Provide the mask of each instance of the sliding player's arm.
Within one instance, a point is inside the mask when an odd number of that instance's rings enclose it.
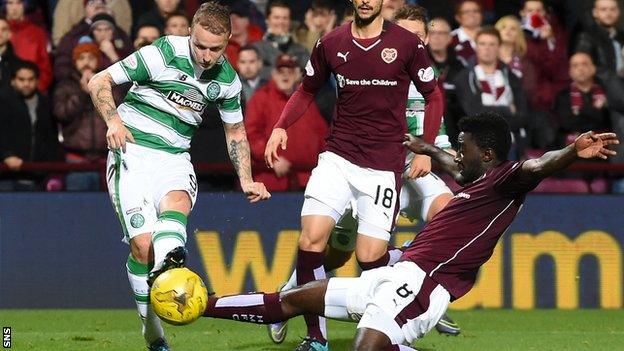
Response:
[[[408,149],[417,154],[425,155],[431,157],[439,164],[443,171],[451,175],[456,180],[460,179],[460,176],[458,164],[454,160],[454,156],[442,149],[433,145],[427,143],[421,139],[410,134],[406,134],[404,144]]]
[[[330,72],[329,64],[325,57],[324,48],[320,38],[312,51],[310,59],[306,65],[302,83],[290,97],[279,118],[266,145],[264,157],[268,167],[273,168],[273,164],[278,158],[278,147],[286,151],[288,137],[287,136],[286,129],[293,124],[303,116],[311,103],[314,101],[314,96],[327,80],[329,76]]]
[[[558,171],[566,168],[579,158],[588,159],[595,158],[606,159],[610,156],[616,155],[615,151],[605,148],[609,145],[620,144],[615,133],[605,133],[597,134],[590,131],[582,134],[571,144],[562,149],[548,152],[536,159],[531,159],[524,162],[519,172],[518,177],[528,182],[530,181],[537,182],[549,176]]]

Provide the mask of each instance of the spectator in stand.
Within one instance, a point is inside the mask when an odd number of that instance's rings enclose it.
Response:
[[[226,56],[235,69],[237,69],[238,55],[242,47],[262,40],[262,30],[257,26],[250,24],[249,17],[249,8],[241,2],[236,2],[231,7],[231,12],[230,16],[231,24],[231,36],[227,47],[225,53]]]
[[[394,18],[395,12],[400,8],[404,6],[406,2],[405,0],[384,0],[382,7],[382,11],[381,14],[384,19],[388,21],[392,21]]]
[[[159,29],[159,28],[151,24],[146,24],[138,28],[135,41],[134,42],[134,49],[138,50],[143,47],[152,44],[156,40],[162,36],[162,34]]]
[[[499,31],[502,40],[499,53],[499,59],[508,66],[512,73],[513,73],[524,82],[525,72],[528,66],[532,68],[531,63],[526,60],[527,43],[523,32],[522,25],[516,16],[509,15],[499,19],[495,24],[495,28]],[[536,79],[533,74],[529,80],[532,81]]]
[[[459,23],[459,27],[451,32],[452,39],[450,44],[455,54],[462,64],[467,67],[473,64],[474,60],[476,43],[475,44],[476,36],[481,27],[483,18],[481,5],[477,1],[471,0],[465,0],[457,3],[455,14],[455,20]]]
[[[336,14],[329,0],[314,0],[305,15],[305,23],[300,26],[295,32],[295,38],[297,42],[305,47],[310,52],[322,36],[330,31],[334,28],[337,19]]]
[[[433,67],[437,71],[438,83],[445,96],[445,102],[444,123],[451,142],[456,148],[457,144],[457,137],[459,132],[457,126],[458,121],[463,116],[463,112],[457,99],[454,81],[458,73],[462,71],[464,67],[454,54],[453,50],[450,46],[451,40],[451,28],[449,23],[443,18],[434,18],[429,22],[428,45],[429,54]]]
[[[289,128],[289,141],[288,148],[281,153],[279,159],[271,170],[264,166],[264,152],[266,144],[272,132],[274,124],[278,121],[282,110],[301,79],[301,70],[294,58],[286,54],[277,57],[271,80],[268,84],[257,90],[247,105],[245,120],[253,161],[263,166],[254,171],[256,179],[264,183],[269,191],[299,190],[304,188],[310,176],[310,170],[303,171],[297,169],[302,168],[310,169],[315,166],[318,155],[322,149],[324,144],[323,140],[327,131],[327,123],[320,114],[314,102],[308,108],[298,123]]]
[[[555,112],[559,123],[558,140],[558,145],[564,145],[584,131],[591,130],[598,133],[611,131],[611,126],[607,96],[604,89],[596,80],[596,68],[589,53],[579,52],[570,57],[569,73],[572,83],[556,95]]]
[[[128,0],[89,0],[85,1],[75,0],[58,0],[54,12],[54,19],[52,27],[52,42],[54,46],[58,45],[63,37],[76,25],[87,18],[88,22],[93,15],[89,15],[89,13],[110,11],[115,17],[117,24],[126,34],[130,33],[132,26],[132,10]]]
[[[252,46],[246,46],[240,49],[238,56],[238,60],[237,64],[239,77],[242,84],[242,88],[241,105],[245,108],[246,104],[256,91],[256,90],[265,85],[268,81],[267,79],[261,77],[260,74],[262,67],[262,60],[256,48]]]
[[[48,50],[49,44],[46,32],[40,27],[33,23],[25,17],[25,4],[23,0],[6,0],[5,4],[6,8],[6,17],[9,22],[11,30],[11,41],[15,54],[23,60],[34,62],[38,66],[40,74],[38,81],[40,91],[46,92],[52,82],[52,68],[51,61]]]
[[[121,41],[117,42],[114,38],[114,32],[116,28],[115,20],[111,15],[104,13],[93,16],[91,28],[91,37],[93,42],[99,47],[101,54],[98,61],[99,63],[98,71],[102,70],[132,53],[132,47]]]
[[[154,25],[159,28],[160,32],[164,32],[166,20],[169,16],[180,11],[181,5],[181,0],[154,0],[156,6],[152,7],[150,11],[142,14],[134,25],[133,34],[142,26],[146,24],[150,24]]]
[[[290,32],[291,20],[291,12],[290,7],[287,2],[280,0],[275,0],[270,3],[267,8],[267,31],[262,40],[253,44],[258,50],[264,62],[264,66],[262,75],[265,77],[270,77],[274,63],[279,55],[284,53],[296,58],[299,65],[302,70],[310,57],[309,51],[303,46],[294,42],[293,36]]]
[[[106,162],[107,148],[106,137],[107,127],[105,123],[99,116],[91,103],[87,83],[97,71],[100,54],[99,48],[94,43],[83,43],[76,46],[73,52],[74,69],[68,78],[58,83],[53,95],[53,114],[61,125],[63,138],[62,145],[65,152],[65,162],[72,163]],[[81,191],[94,191],[100,189],[100,178],[98,172],[78,172],[76,173],[68,173],[65,180],[66,190]]]
[[[537,90],[536,83],[538,79],[533,63],[527,59],[526,55],[527,45],[520,21],[514,16],[509,15],[502,18],[497,21],[495,27],[499,31],[502,40],[499,52],[499,59],[508,66],[510,71],[521,80],[525,96],[533,96]],[[542,149],[552,148],[555,137],[555,128],[548,110],[543,107],[532,110],[533,116],[530,121],[529,136],[532,146]]]
[[[60,152],[56,125],[51,114],[51,107],[46,97],[37,90],[39,73],[37,65],[28,61],[21,61],[16,66],[11,79],[11,89],[0,97],[1,108],[0,113],[0,154],[5,165],[9,167],[12,172],[4,173],[0,181],[0,189],[5,191],[34,190],[41,189],[41,182],[45,177],[42,175],[19,172],[24,162],[35,162],[56,161],[60,160]]]
[[[618,1],[614,0],[595,0],[592,13],[595,20],[595,25],[580,33],[576,44],[575,51],[582,51],[590,54],[597,67],[599,73],[608,72],[624,78],[624,60],[623,56],[624,42],[624,32],[617,27],[617,23],[620,17],[620,10]]]
[[[7,92],[10,87],[11,75],[20,59],[15,54],[10,40],[11,34],[9,23],[4,17],[0,17],[0,96]]]
[[[547,111],[551,109],[556,92],[560,90],[569,84],[567,50],[568,52],[568,36],[564,29],[559,25],[556,17],[548,15],[543,0],[526,0],[520,14],[527,44],[527,59],[535,69],[535,89],[532,93],[529,103],[532,110],[537,111]]]
[[[187,16],[181,13],[174,13],[168,17],[166,21],[164,35],[186,36],[190,35],[189,29],[191,25]]]
[[[61,40],[57,48],[56,56],[54,62],[54,78],[58,81],[65,79],[70,75],[73,69],[72,54],[74,47],[79,44],[80,40],[85,40],[84,36],[89,36],[91,32],[91,28],[94,21],[94,17],[100,15],[108,13],[108,8],[100,5],[96,6],[88,2],[85,6],[85,18],[71,29]],[[112,42],[117,50],[121,50],[125,52],[124,48],[132,48],[132,43],[127,35],[120,27],[115,26],[112,39]]]
[[[526,130],[529,120],[528,108],[520,80],[511,72],[508,66],[499,61],[499,53],[501,42],[500,34],[494,27],[484,27],[478,33],[476,39],[476,65],[471,68],[466,68],[456,77],[455,81],[457,96],[465,115],[474,115],[478,113],[491,111],[497,113],[506,119],[512,132],[512,159],[521,159],[527,140],[527,134]]]

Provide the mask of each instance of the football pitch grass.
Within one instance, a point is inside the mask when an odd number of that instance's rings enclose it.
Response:
[[[452,311],[450,315],[462,326],[462,334],[457,337],[440,336],[434,331],[412,345],[421,351],[449,350],[621,350],[624,344],[624,310],[575,310],[571,311],[547,310],[516,311],[512,310],[474,310],[470,311]],[[95,350],[145,350],[139,330],[139,321],[135,311],[131,310],[0,310],[0,323],[3,327],[10,326],[12,334],[12,350],[74,350],[78,351]],[[282,345],[274,345],[268,339],[265,326],[203,318],[191,325],[180,327],[166,326],[167,336],[173,349],[177,351],[224,350],[293,350],[304,334],[303,319],[299,317],[291,321],[288,337]],[[332,321],[328,323],[332,350],[339,351],[348,350],[355,331],[355,324]]]

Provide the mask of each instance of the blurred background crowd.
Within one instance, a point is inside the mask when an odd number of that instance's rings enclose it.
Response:
[[[396,9],[407,3],[417,3],[429,11],[428,50],[445,97],[444,122],[451,141],[456,142],[458,119],[465,115],[488,110],[499,112],[507,119],[513,132],[512,160],[538,156],[550,149],[564,146],[585,130],[612,131],[624,136],[624,20],[621,14],[622,0],[495,1],[491,0],[384,0],[382,15],[390,21]],[[106,157],[106,126],[92,106],[86,84],[93,75],[163,35],[188,36],[189,21],[202,0],[3,0],[0,21],[0,151],[3,166],[0,170],[0,191],[49,190],[91,191],[105,189],[100,170]],[[335,108],[335,81],[328,82],[304,117],[289,130],[289,147],[271,171],[264,166],[263,153],[266,141],[286,102],[301,80],[302,71],[318,38],[354,17],[349,0],[222,0],[231,9],[232,37],[225,54],[241,77],[243,109],[254,163],[254,176],[272,191],[303,190],[321,149]],[[206,108],[202,125],[193,140],[191,156],[198,169],[201,190],[234,190],[237,180],[225,165],[229,162],[217,109]],[[537,192],[624,193],[623,168],[609,167],[598,161],[586,171],[569,171],[542,184]],[[45,162],[90,165],[89,171],[59,172],[58,167],[47,170],[31,166]],[[120,103],[129,86],[119,86],[114,93]],[[623,164],[622,153],[611,162]]]

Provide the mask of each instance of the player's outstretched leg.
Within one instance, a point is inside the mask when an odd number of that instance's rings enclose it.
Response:
[[[209,297],[207,308],[204,313],[204,317],[234,320],[248,323],[265,324],[280,322],[299,315],[306,314],[323,315],[325,311],[325,295],[329,280],[318,280],[285,292],[267,293],[258,293],[220,297]]]
[[[149,300],[149,289],[147,281],[147,276],[149,272],[149,268],[148,264],[139,262],[130,254],[127,260],[126,267],[129,281],[133,291],[134,297],[142,324],[142,332],[147,344],[149,350],[167,351],[169,348],[164,338],[164,332],[159,319],[152,309]]]

